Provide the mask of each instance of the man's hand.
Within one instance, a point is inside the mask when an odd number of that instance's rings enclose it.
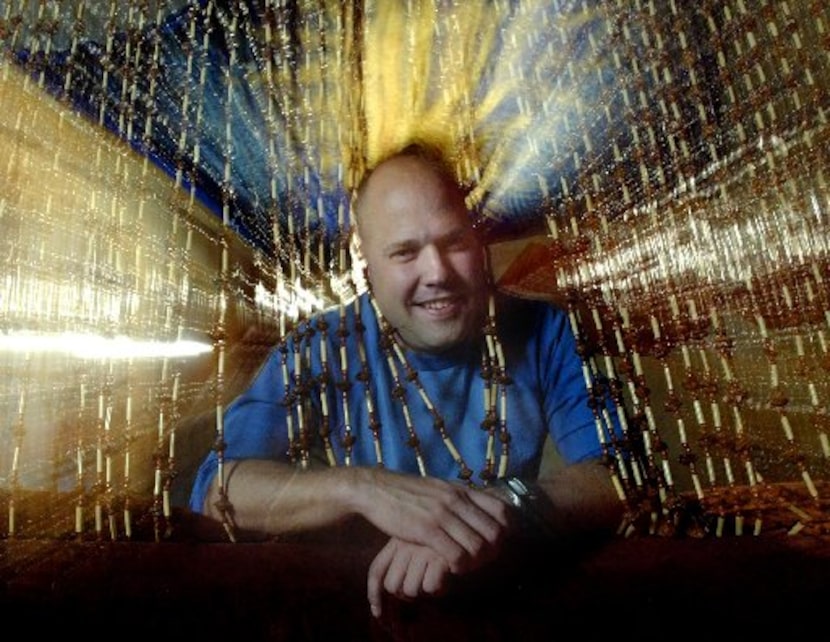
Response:
[[[401,599],[412,599],[424,595],[439,595],[445,592],[451,575],[469,572],[481,567],[496,557],[509,530],[515,526],[516,517],[513,509],[501,495],[492,491],[484,491],[431,478],[421,478],[375,470],[371,483],[374,490],[363,514],[374,525],[391,536],[370,565],[367,581],[367,597],[374,617],[380,616],[383,590]]]
[[[451,574],[448,562],[429,547],[404,541],[393,536],[376,556],[370,566],[367,581],[367,595],[372,615],[378,618],[381,614],[382,594],[384,590],[400,599],[409,600],[425,595],[437,596],[445,592]]]
[[[393,538],[428,548],[445,561],[450,572],[458,574],[473,570],[496,556],[512,523],[511,507],[499,497],[491,493],[437,479],[404,475],[376,469],[364,469],[365,479],[356,488],[357,511],[376,527]]]

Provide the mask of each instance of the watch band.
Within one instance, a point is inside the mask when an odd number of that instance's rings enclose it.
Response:
[[[546,536],[552,533],[550,525],[543,515],[544,512],[540,506],[540,502],[544,503],[529,484],[516,477],[508,477],[497,479],[496,484],[506,495],[511,503],[517,510],[521,517],[526,534]]]

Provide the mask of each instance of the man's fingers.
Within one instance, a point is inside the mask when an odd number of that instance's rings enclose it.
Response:
[[[428,564],[425,554],[410,556],[403,578],[397,593],[398,597],[402,597],[406,599],[414,599],[423,591],[422,587]],[[423,549],[424,554],[426,550],[427,549]]]
[[[367,596],[371,612],[374,617],[380,617],[382,610],[382,586],[388,569],[393,557],[393,549],[388,542],[376,556],[370,565],[367,578]]]
[[[510,527],[513,521],[513,511],[510,505],[503,499],[485,490],[471,490],[470,497],[472,501],[498,523],[501,527],[506,528]]]
[[[452,573],[465,573],[492,558],[503,540],[507,526],[507,505],[487,493],[441,480],[389,473],[374,472],[376,500],[367,504],[367,515],[372,522],[389,535],[430,547],[448,562]]]
[[[439,549],[450,564],[453,573],[461,573],[476,567],[483,561],[490,559],[501,544],[509,524],[509,508],[504,502],[483,492],[472,490],[448,507],[448,512],[439,519],[442,528],[452,541],[450,548]]]
[[[443,595],[446,591],[450,576],[450,572],[449,567],[445,561],[437,560],[433,560],[427,567],[422,579],[422,589],[424,593],[435,596]]]
[[[383,593],[387,592],[401,599],[410,600],[424,594],[439,595],[445,592],[451,574],[449,564],[432,548],[391,538],[376,556],[370,565],[367,580],[367,596],[371,612],[374,617],[381,617]]]

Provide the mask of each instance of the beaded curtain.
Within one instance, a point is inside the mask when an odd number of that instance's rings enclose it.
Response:
[[[187,474],[210,447],[221,448],[222,411],[288,327],[319,308],[348,301],[360,289],[348,244],[350,195],[363,172],[382,156],[416,138],[441,146],[471,191],[469,203],[488,242],[499,288],[522,296],[547,300],[568,309],[586,364],[606,374],[624,426],[629,457],[610,466],[629,515],[628,532],[760,533],[774,528],[822,535],[826,524],[830,301],[827,253],[830,12],[821,0],[755,1],[566,0],[350,2],[266,0],[201,2],[2,0],[0,18],[0,495],[7,510],[3,537],[131,538],[145,524],[161,540],[175,527],[175,507],[187,493]]]

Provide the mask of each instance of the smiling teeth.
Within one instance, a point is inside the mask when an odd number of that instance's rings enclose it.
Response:
[[[428,309],[433,310],[437,310],[445,308],[451,305],[451,302],[444,300],[439,301],[432,301],[423,303],[422,306]]]

